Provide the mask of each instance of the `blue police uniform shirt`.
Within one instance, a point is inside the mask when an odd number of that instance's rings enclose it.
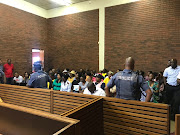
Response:
[[[39,71],[32,74],[31,75],[30,79],[28,83],[28,86],[36,88],[45,88],[46,90],[47,86],[47,82],[53,81],[52,80],[46,72],[39,70]]]
[[[135,89],[135,88],[138,84],[139,88],[142,88],[143,91],[145,91],[149,89],[149,87],[147,83],[144,79],[143,76],[139,75],[138,74],[135,81],[133,75],[136,75],[136,73],[131,70],[124,69],[122,72],[119,72],[117,73],[112,77],[111,78],[107,85],[108,88],[112,88],[115,84],[116,86],[116,97],[118,98],[130,100],[138,100],[134,97],[133,93]]]

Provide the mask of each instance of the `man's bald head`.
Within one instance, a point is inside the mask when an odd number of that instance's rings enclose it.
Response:
[[[125,63],[125,67],[126,69],[130,69],[133,70],[134,68],[135,61],[134,60],[132,57],[128,57],[127,59],[126,57]]]

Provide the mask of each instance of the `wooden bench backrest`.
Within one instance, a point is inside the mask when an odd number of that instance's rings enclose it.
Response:
[[[180,135],[180,114],[176,114],[175,125],[175,135]]]
[[[48,90],[40,89],[36,89],[24,87],[8,85],[1,84],[0,87],[0,96],[6,104],[7,103],[8,103],[16,105],[25,107],[39,110],[47,112],[50,112],[50,91]]]
[[[121,134],[122,135],[128,134],[139,135],[143,134],[142,135],[146,134],[151,135],[169,134],[170,130],[169,110],[169,106],[165,104],[153,103],[147,103],[138,101],[126,100],[114,98],[104,98],[103,104],[104,122],[104,131],[105,135]]]

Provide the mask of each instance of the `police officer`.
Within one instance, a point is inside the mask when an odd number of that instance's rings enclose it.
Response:
[[[109,96],[110,94],[110,88],[112,88],[115,84],[116,86],[116,97],[119,98],[129,100],[140,100],[141,92],[140,88],[141,89],[146,92],[146,102],[149,102],[152,96],[152,93],[148,85],[144,79],[143,76],[139,75],[134,72],[133,71],[135,62],[133,58],[130,57],[126,59],[125,64],[125,68],[124,70],[117,73],[113,76],[107,85],[105,89],[106,91],[106,96]]]
[[[41,64],[39,63],[35,63],[34,65],[34,69],[35,73],[31,74],[31,75],[30,79],[27,85],[28,87],[35,88],[42,88],[47,89],[47,83],[50,82],[50,87],[52,84],[52,80],[49,75],[45,72],[41,70]]]

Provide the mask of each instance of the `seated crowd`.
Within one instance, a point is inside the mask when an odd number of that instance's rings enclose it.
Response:
[[[41,65],[37,62],[34,69],[36,72],[30,75],[26,72],[24,73],[23,77],[16,72],[13,77],[13,73],[14,67],[12,63],[11,65],[11,60],[8,60],[6,65],[2,66],[2,62],[0,59],[0,83],[4,83],[25,86],[37,88],[42,88],[68,92],[80,93],[92,95],[116,97],[124,99],[128,99],[146,101],[150,101],[156,103],[167,103],[173,106],[179,104],[180,108],[180,101],[172,98],[179,93],[175,93],[175,91],[180,93],[179,87],[180,81],[180,68],[177,64],[177,60],[175,59],[170,60],[167,67],[164,72],[156,72],[148,71],[146,77],[143,71],[139,70],[135,72],[132,72],[134,68],[134,60],[131,58],[127,58],[125,64],[125,69],[123,70],[118,69],[116,74],[105,69],[97,73],[95,70],[85,70],[81,69],[78,71],[73,70],[65,69],[63,71],[52,69],[47,73],[41,70]],[[140,97],[136,98],[133,97],[127,98],[126,93],[129,90],[127,82],[128,81],[134,85],[139,84],[140,93]],[[171,84],[173,79],[177,83]],[[126,87],[124,92],[122,88],[122,87]],[[177,113],[177,109],[173,111]],[[125,77],[127,73],[128,77]],[[170,78],[171,76],[176,78]],[[170,89],[174,89],[171,91],[170,93]],[[124,95],[122,94],[123,92],[126,94]],[[130,74],[131,72],[131,76],[128,76]],[[120,93],[120,89],[121,89],[121,95]],[[171,97],[168,95],[171,94]],[[121,88],[119,86],[121,84]],[[172,91],[174,92],[172,95]],[[165,88],[168,87],[168,89]]]

